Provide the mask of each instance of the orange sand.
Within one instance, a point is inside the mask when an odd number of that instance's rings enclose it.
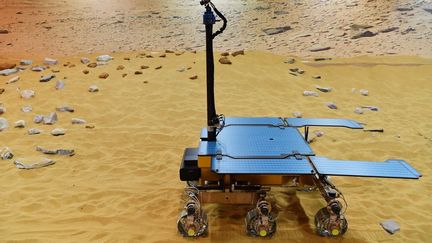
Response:
[[[0,78],[0,88],[6,88],[0,99],[8,111],[1,116],[9,120],[10,128],[0,133],[0,145],[12,148],[16,157],[39,158],[44,156],[34,150],[37,145],[49,148],[69,148],[77,150],[74,157],[51,156],[57,163],[49,167],[26,171],[15,168],[11,161],[0,161],[0,242],[191,242],[178,235],[176,228],[177,215],[182,206],[181,197],[184,184],[178,180],[178,169],[184,147],[197,146],[200,128],[206,125],[204,53],[186,53],[180,56],[168,53],[166,58],[137,58],[137,53],[117,53],[108,65],[90,69],[79,63],[79,57],[61,59],[61,64],[69,61],[78,66],[70,68],[59,65],[50,68],[60,70],[56,79],[47,83],[38,83],[40,75],[52,72],[48,69],[42,73],[27,71],[20,73],[21,80],[13,84],[5,84],[12,76]],[[375,179],[333,177],[334,182],[344,193],[349,205],[347,213],[350,228],[343,238],[332,240],[314,235],[313,215],[325,204],[318,192],[305,193],[286,188],[272,191],[277,203],[282,209],[278,223],[278,231],[270,242],[428,242],[432,237],[431,165],[432,149],[432,82],[432,60],[410,57],[376,58],[362,57],[321,62],[303,62],[299,60],[294,64],[284,64],[285,57],[264,53],[246,52],[245,56],[230,57],[232,65],[216,64],[216,95],[217,111],[228,116],[290,116],[295,111],[301,111],[305,117],[351,118],[367,124],[367,128],[384,128],[384,134],[369,133],[344,129],[313,128],[326,134],[311,144],[316,154],[338,159],[381,160],[392,158],[405,159],[424,175],[420,180]],[[198,242],[263,242],[245,235],[243,221],[249,207],[205,205],[210,221],[210,235]],[[34,114],[47,114],[65,103],[75,108],[75,113],[58,113],[59,121],[53,126],[33,124]],[[386,233],[378,223],[385,219],[395,219],[401,226],[401,231],[392,236]],[[320,93],[320,97],[302,97],[303,90],[314,90],[315,84],[333,88],[332,93]],[[22,89],[30,88],[36,90],[36,97],[30,100],[22,100],[16,91],[18,87]],[[376,105],[382,110],[358,115],[353,112],[354,108],[362,105]],[[82,118],[95,125],[95,129],[87,129],[82,125],[70,125],[71,117]],[[53,137],[49,133],[55,126],[67,129],[66,136]],[[296,77],[289,74],[287,68],[303,68],[307,73]],[[44,134],[29,136],[26,132],[31,126],[44,130]],[[13,128],[13,122],[21,119],[27,121],[27,129]],[[64,78],[66,86],[63,90],[54,90],[55,80]],[[371,96],[365,97],[351,92],[352,88],[369,90]],[[33,105],[33,113],[22,113],[20,109],[25,104]],[[99,93],[88,93],[87,88],[94,83],[100,87]],[[332,100],[339,106],[339,110],[330,110],[324,104]],[[141,65],[149,65],[142,75],[134,75]],[[97,78],[103,71],[111,75],[105,80]],[[182,73],[175,71],[181,66],[193,68]],[[122,72],[115,69],[120,63],[126,67]],[[312,75],[322,75],[322,80],[311,79]],[[199,75],[197,81],[188,78],[195,74]],[[82,69],[89,69],[89,75],[82,74]],[[127,73],[128,77],[122,78],[121,73]],[[153,69],[160,65],[164,66],[159,70]],[[122,57],[131,57],[129,62]]]

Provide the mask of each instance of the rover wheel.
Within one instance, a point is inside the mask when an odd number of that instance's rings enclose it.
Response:
[[[325,208],[322,208],[316,213],[315,218],[315,223],[317,234],[327,237],[336,237],[344,235],[346,232],[348,227],[348,223],[344,215],[341,215],[331,214],[327,208],[328,207],[323,207]]]

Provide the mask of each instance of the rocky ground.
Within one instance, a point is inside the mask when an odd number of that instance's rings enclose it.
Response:
[[[215,47],[221,51],[243,49],[263,50],[285,55],[289,54],[304,57],[331,56],[386,55],[411,55],[432,56],[432,2],[428,0],[410,1],[406,0],[392,1],[365,0],[343,1],[324,1],[320,0],[302,1],[214,0],[214,2],[229,20],[228,29],[216,40]],[[37,57],[74,55],[80,53],[144,50],[184,49],[203,50],[205,45],[202,21],[203,8],[199,4],[198,0],[179,1],[169,0],[164,1],[154,0],[139,1],[135,0],[122,1],[118,0],[93,1],[75,0],[34,2],[22,0],[0,0],[0,56],[22,58],[26,56]]]

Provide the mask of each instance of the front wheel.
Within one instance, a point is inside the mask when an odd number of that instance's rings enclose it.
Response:
[[[315,218],[315,222],[317,234],[327,237],[336,237],[344,235],[346,232],[348,227],[348,223],[346,219],[343,214],[339,215],[334,214],[329,212],[328,207],[323,207],[325,208],[322,208],[316,213]]]

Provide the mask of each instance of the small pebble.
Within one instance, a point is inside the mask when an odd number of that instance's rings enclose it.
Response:
[[[233,63],[227,58],[229,57],[223,57],[219,59],[219,62],[222,64],[228,64],[229,65]]]
[[[55,76],[54,74],[48,74],[50,75],[41,76],[40,80],[38,81],[43,82],[47,82],[56,77]]]
[[[89,70],[84,70],[82,71],[84,74],[88,74],[89,72]]]
[[[363,114],[363,109],[359,107],[356,107],[354,111],[354,113],[359,114]]]
[[[12,151],[9,147],[2,147],[0,150],[0,158],[4,160],[12,159],[14,156],[13,152]]]
[[[284,61],[284,63],[289,64],[294,64],[295,63],[295,59],[293,58],[288,58],[288,59]]]
[[[1,117],[0,118],[0,131],[2,131],[8,128],[9,125],[8,122],[5,118]]]
[[[158,66],[154,69],[157,70],[158,70],[162,68],[162,66]]]
[[[99,78],[104,79],[108,78],[109,76],[109,74],[105,72],[101,73],[99,76]]]
[[[96,68],[98,66],[97,63],[91,63],[87,65],[87,67],[92,68]]]
[[[127,76],[126,72],[125,74],[124,72],[122,75],[123,78]]]
[[[198,78],[198,76],[196,75],[189,77],[189,79],[194,80]]]
[[[316,88],[318,90],[322,92],[328,93],[326,92],[331,92],[332,88],[326,87],[321,87],[317,85]]]
[[[88,90],[90,92],[98,92],[99,90],[97,86],[95,85],[91,85]]]
[[[24,60],[24,59],[20,61],[20,65],[25,65],[23,66],[32,65],[33,61],[32,63],[32,60]]]
[[[87,122],[83,119],[77,118],[72,118],[71,123],[74,124],[84,124]]]
[[[374,106],[363,106],[360,108],[368,109],[372,111],[379,111],[379,108]]]
[[[2,106],[4,105],[2,104],[0,104],[0,115],[1,115],[6,112],[6,108]]]
[[[119,65],[116,69],[117,70],[123,70],[125,67],[123,65]]]
[[[312,76],[313,79],[321,79],[321,76],[317,75],[316,76]]]
[[[144,69],[148,69],[149,67],[150,66],[143,65],[139,68]]]
[[[14,125],[15,128],[24,128],[26,124],[24,120],[19,120],[15,122]]]
[[[54,59],[50,58],[45,58],[44,60],[44,64],[47,65],[54,65],[58,64],[58,61]]]
[[[114,58],[108,55],[102,55],[97,57],[97,61],[103,62],[107,62],[114,59]]]
[[[56,110],[60,112],[68,112],[72,113],[74,112],[74,108],[73,108],[69,106],[60,106],[62,107],[57,107]]]
[[[35,116],[33,122],[34,120],[34,123],[38,124],[42,122],[44,120],[44,116],[42,115],[37,115]]]
[[[18,76],[15,77],[10,79],[5,83],[8,84],[14,83],[20,80],[20,77]]]
[[[223,52],[222,51],[221,56],[229,56],[229,52]]]
[[[94,129],[95,127],[95,125],[86,125],[85,128],[90,129]]]
[[[311,96],[318,97],[319,95],[319,94],[313,91],[304,91],[303,94],[303,96]]]
[[[182,67],[184,66],[180,67],[175,71],[179,72],[183,72],[186,71],[186,67]]]
[[[326,105],[328,108],[333,109],[338,109],[338,108],[335,103],[331,102],[327,102]]]
[[[46,125],[52,125],[56,123],[58,119],[57,116],[58,115],[54,112],[51,112],[48,116],[44,116],[43,119],[43,123]]]
[[[32,110],[32,106],[30,105],[26,105],[22,107],[21,106],[21,111],[25,113],[31,112]]]
[[[136,75],[140,75],[144,73],[141,71],[135,71],[134,75],[135,74]]]
[[[33,135],[40,134],[42,131],[38,129],[34,128],[30,128],[29,130],[28,128],[28,133],[29,135]]]
[[[61,128],[56,128],[52,130],[51,133],[53,136],[58,136],[65,135],[66,132],[65,129]]]
[[[369,91],[365,89],[360,89],[359,91],[361,95],[366,96],[370,95],[369,94]]]
[[[232,53],[230,54],[234,57],[240,55],[244,55],[244,50],[238,50],[240,51],[235,51]]]
[[[32,69],[31,70],[36,72],[40,72],[45,70],[45,67],[39,66],[35,66],[37,67],[32,67]]]
[[[58,80],[56,83],[55,88],[58,90],[63,89],[65,86],[65,84],[63,80]]]
[[[29,99],[35,96],[35,91],[31,90],[22,90],[20,93],[21,97],[24,99]]]
[[[88,64],[90,61],[90,59],[85,57],[84,57],[80,59],[81,63],[84,64]]]
[[[296,118],[302,118],[302,113],[298,111],[294,112],[293,111],[293,116]]]

